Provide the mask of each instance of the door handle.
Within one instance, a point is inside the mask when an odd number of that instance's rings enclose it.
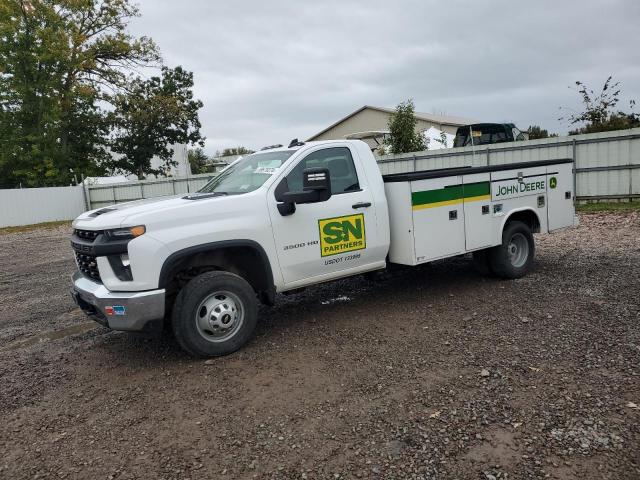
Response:
[[[362,202],[354,204],[352,206],[353,209],[366,208],[371,206],[372,204],[369,202]]]

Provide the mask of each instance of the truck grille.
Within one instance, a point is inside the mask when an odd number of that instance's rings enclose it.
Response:
[[[93,242],[101,232],[100,231],[96,231],[84,230],[75,229],[74,233],[80,238],[86,240]]]
[[[79,271],[93,279],[98,281],[102,281],[101,280],[97,264],[97,260],[95,256],[82,253],[78,252],[75,252],[76,261]]]

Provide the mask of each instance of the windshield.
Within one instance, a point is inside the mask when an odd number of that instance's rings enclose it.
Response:
[[[240,194],[247,193],[255,190],[262,186],[270,176],[274,174],[296,150],[281,151],[269,152],[251,154],[242,158],[228,167],[217,176],[210,180],[198,193]]]

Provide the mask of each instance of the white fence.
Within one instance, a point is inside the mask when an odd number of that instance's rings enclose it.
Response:
[[[209,179],[217,175],[217,173],[211,173],[209,174],[193,175],[189,177],[168,178],[157,180],[148,180],[106,185],[90,185],[88,188],[88,198],[90,205],[90,209],[98,208],[113,204],[126,202],[140,199],[181,194],[185,194],[199,190],[207,183]]]
[[[378,162],[381,172],[385,174],[461,166],[475,166],[512,163],[540,160],[573,158],[576,166],[576,191],[578,200],[623,200],[640,198],[640,128],[629,130],[544,139],[513,143],[498,144],[473,148],[469,147],[420,152],[400,155],[379,157]],[[88,196],[92,208],[144,198],[193,192],[202,187],[215,173],[182,178],[175,178],[119,184],[90,186]]]
[[[85,206],[83,186],[73,186],[71,187],[33,188],[17,189],[0,189],[0,227],[25,225],[45,222],[65,220],[72,220],[86,210]]]
[[[461,166],[475,166],[512,163],[538,160],[572,158],[575,162],[576,169],[575,178],[577,199],[581,201],[618,200],[640,199],[640,128],[628,130],[491,145],[473,148],[469,147],[422,152],[377,158],[382,174]],[[91,185],[83,192],[82,186],[0,190],[0,227],[22,225],[52,221],[73,219],[85,210],[140,199],[193,192],[200,188],[216,173],[187,177],[106,185]]]
[[[467,166],[480,166],[542,160],[572,158],[575,162],[575,190],[579,201],[602,200],[619,200],[640,199],[640,128],[628,130],[543,139],[476,147],[468,147],[385,156],[378,159],[379,166],[383,174],[400,173],[430,169]]]

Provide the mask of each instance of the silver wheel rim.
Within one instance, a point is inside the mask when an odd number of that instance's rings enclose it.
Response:
[[[529,255],[529,244],[526,237],[520,233],[516,233],[511,238],[507,247],[508,254],[511,265],[517,269],[525,265]]]
[[[241,327],[244,321],[244,309],[241,301],[237,295],[227,291],[218,291],[206,297],[199,305],[195,313],[195,320],[198,332],[205,339],[210,342],[216,343],[226,341],[235,335]]]

